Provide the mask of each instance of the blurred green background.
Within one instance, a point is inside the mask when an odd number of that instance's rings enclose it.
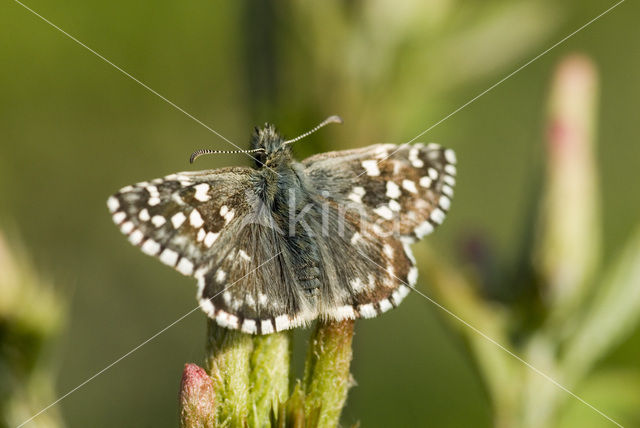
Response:
[[[332,113],[341,115],[346,124],[325,129],[294,146],[299,159],[318,152],[364,146],[380,142],[405,143],[615,3],[599,1],[430,1],[266,2],[68,1],[61,3],[31,0],[26,4],[244,149],[254,125],[274,122],[287,137],[298,136]],[[22,241],[36,269],[57,286],[70,311],[60,340],[50,346],[59,394],[66,392],[196,306],[195,284],[132,247],[113,225],[105,205],[106,198],[122,186],[179,171],[249,164],[243,155],[209,157],[190,167],[187,156],[198,148],[230,149],[234,148],[15,3],[7,0],[0,7],[0,227],[12,242]],[[604,261],[611,259],[639,218],[640,200],[634,186],[639,165],[640,57],[640,4],[628,1],[436,127],[417,141],[433,141],[457,150],[459,176],[453,208],[446,222],[428,242],[455,266],[465,236],[486,236],[501,266],[514,262],[541,168],[548,90],[555,63],[576,50],[592,57],[601,75],[597,138],[601,185]],[[397,311],[356,324],[353,373],[358,385],[351,390],[342,421],[369,427],[408,426],[492,426],[492,412],[488,394],[461,338],[451,329],[445,314],[414,292]],[[177,394],[183,363],[202,361],[205,331],[204,315],[199,310],[64,400],[59,406],[68,426],[176,426]],[[601,367],[639,367],[640,332],[636,331],[599,363]],[[606,420],[575,402],[570,402],[591,426],[611,426]],[[614,411],[602,402],[601,411]]]

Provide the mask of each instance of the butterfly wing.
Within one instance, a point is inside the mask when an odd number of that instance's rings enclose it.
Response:
[[[242,330],[249,333],[270,333],[277,329],[289,328],[316,317],[316,312],[308,307],[293,285],[294,275],[287,259],[287,251],[281,234],[267,209],[255,195],[255,171],[247,168],[227,168],[219,170],[180,173],[126,187],[107,200],[114,221],[132,244],[182,273],[198,279],[198,301],[203,310],[223,326]]]
[[[313,156],[302,162],[310,183],[314,183],[317,204],[329,205],[331,216],[344,219],[339,233],[323,233],[320,247],[330,249],[324,256],[327,275],[333,279],[326,282],[320,312],[325,318],[338,319],[375,316],[397,306],[416,282],[417,270],[409,245],[434,230],[444,219],[449,209],[455,183],[455,152],[434,144],[406,146],[385,144],[347,151],[331,152]]]
[[[312,156],[302,162],[306,167],[305,171],[316,188],[326,192],[329,198],[341,205],[359,209],[369,222],[376,225],[384,231],[412,240],[418,239],[432,232],[444,219],[450,207],[456,172],[456,158],[453,150],[443,148],[436,144],[427,144],[417,143],[413,145],[380,144],[354,150],[330,152]]]

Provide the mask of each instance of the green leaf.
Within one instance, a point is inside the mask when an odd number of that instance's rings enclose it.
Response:
[[[602,357],[637,327],[640,316],[640,227],[639,224],[626,247],[616,259],[606,274],[578,328],[566,346],[562,361],[563,366],[573,379],[578,379],[591,368],[596,361]]]

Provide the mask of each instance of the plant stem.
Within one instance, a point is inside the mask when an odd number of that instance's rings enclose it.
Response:
[[[348,389],[353,384],[349,371],[352,355],[352,341],[354,329],[354,320],[346,320],[340,322],[318,323],[310,341],[306,363],[303,383],[306,394],[305,407],[305,416],[308,426],[321,428],[338,426],[339,418],[347,396]]]
[[[207,345],[206,368],[212,379],[217,400],[217,426],[245,426],[248,420],[250,405],[250,358],[253,347],[251,336],[234,330],[230,330],[217,326],[215,320],[207,319]]]
[[[290,332],[282,332],[263,336],[257,336],[253,338],[253,352],[251,356],[251,372],[250,377],[251,393],[250,426],[259,427],[265,426],[272,415],[277,415],[280,405],[284,404],[288,398],[289,378],[290,352],[289,346],[290,342]]]

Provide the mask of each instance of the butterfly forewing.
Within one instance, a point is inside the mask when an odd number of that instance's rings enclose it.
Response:
[[[366,213],[367,219],[373,224],[387,232],[411,239],[421,238],[434,230],[444,219],[449,209],[455,183],[456,167],[456,159],[453,151],[432,143],[428,144],[417,143],[413,145],[380,144],[360,149],[338,152],[332,152],[316,155],[304,160],[307,172],[313,181],[328,192],[330,198],[345,206],[354,204]]]

